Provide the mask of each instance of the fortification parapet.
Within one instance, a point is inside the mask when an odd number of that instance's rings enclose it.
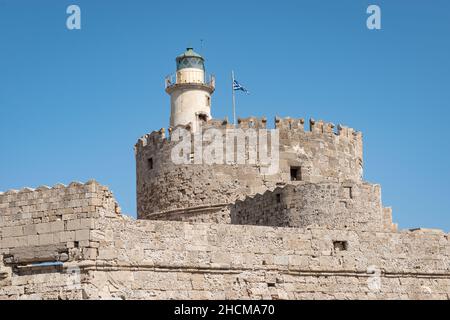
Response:
[[[166,140],[166,132],[165,128],[161,128],[160,130],[151,132],[151,133],[145,135],[138,139],[137,143],[135,145],[135,151],[136,151],[145,147],[150,144],[155,145],[164,143]]]
[[[304,119],[281,118],[275,117],[275,127],[279,130],[280,142],[280,170],[284,176],[285,181],[289,179],[291,169],[296,172],[294,179],[299,180],[313,182],[319,182],[325,180],[334,181],[338,182],[347,180],[362,181],[363,171],[363,157],[362,134],[350,128],[339,125],[337,127],[332,123],[311,119],[309,121],[309,131],[304,128],[305,123]]]
[[[291,118],[289,117],[283,118],[276,116],[275,119],[275,128],[286,134],[293,133],[293,134],[301,132],[309,133],[332,135],[338,136],[342,138],[346,138],[350,140],[362,141],[362,133],[346,126],[340,124],[337,126],[333,123],[320,120],[316,120],[312,118],[309,121],[309,129],[305,131],[305,120],[302,118]]]
[[[231,208],[231,224],[260,225],[278,227],[287,227],[304,228],[313,226],[340,229],[392,232],[396,231],[396,226],[392,222],[392,211],[388,208],[383,208],[381,200],[381,191],[380,186],[367,183],[355,183],[350,181],[340,183],[328,182],[314,183],[302,182],[296,185],[288,185],[267,191],[263,194],[237,201]]]
[[[275,128],[281,130],[281,131],[294,130],[304,131],[304,123],[305,123],[304,119],[300,118],[301,119],[296,119],[288,117],[284,118],[280,118],[279,116],[275,117]]]
[[[247,118],[238,118],[238,123],[237,127],[243,129],[264,129],[266,128],[267,120],[265,117],[261,118],[253,117],[249,117]]]
[[[203,126],[203,130],[213,128],[222,130],[235,128],[234,127],[234,125],[230,123],[229,124],[228,118],[223,118],[225,119],[211,119],[206,122]]]
[[[317,121],[313,119],[310,119],[310,132],[318,134],[322,134],[331,135],[335,133],[334,130],[335,126],[333,123],[329,123],[322,121],[324,120],[319,120]]]
[[[39,264],[46,263],[51,267],[63,266],[58,264],[74,261],[94,259],[97,257],[98,240],[94,240],[95,229],[98,218],[112,218],[120,215],[120,208],[108,188],[101,185],[92,179],[88,183],[73,182],[68,185],[58,184],[52,187],[42,186],[35,189],[25,188],[19,191],[11,190],[0,194],[0,255],[5,266],[14,270],[20,274],[21,270],[40,269]]]

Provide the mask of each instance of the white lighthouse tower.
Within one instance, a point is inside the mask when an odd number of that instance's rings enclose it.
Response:
[[[176,74],[166,78],[166,92],[171,96],[171,107],[170,126],[174,127],[178,125],[186,125],[190,123],[194,131],[200,127],[202,122],[204,122],[211,118],[211,96],[215,88],[215,80],[213,76],[206,77],[204,62],[204,58],[198,54],[191,48],[187,48],[186,52],[176,58],[176,63],[177,69]]]

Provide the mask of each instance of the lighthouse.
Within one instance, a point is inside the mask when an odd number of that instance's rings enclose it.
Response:
[[[205,59],[191,48],[187,48],[185,52],[176,58],[176,73],[167,77],[165,82],[166,86],[166,91],[170,96],[171,109],[170,122],[170,127],[175,127],[178,125],[191,125],[192,130],[196,131],[201,127],[202,123],[211,119],[211,96],[215,89],[215,80],[213,76],[207,76],[205,69]]]

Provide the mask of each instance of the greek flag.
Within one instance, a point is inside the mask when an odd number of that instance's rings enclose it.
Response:
[[[243,91],[245,93],[249,94],[249,91],[241,85],[238,81],[234,80],[233,81],[233,89],[236,91]]]

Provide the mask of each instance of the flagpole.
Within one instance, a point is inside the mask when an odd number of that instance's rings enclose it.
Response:
[[[236,106],[235,97],[234,82],[235,80],[234,75],[234,71],[231,72],[232,80],[232,97],[233,115],[233,119],[234,127],[236,127]]]

